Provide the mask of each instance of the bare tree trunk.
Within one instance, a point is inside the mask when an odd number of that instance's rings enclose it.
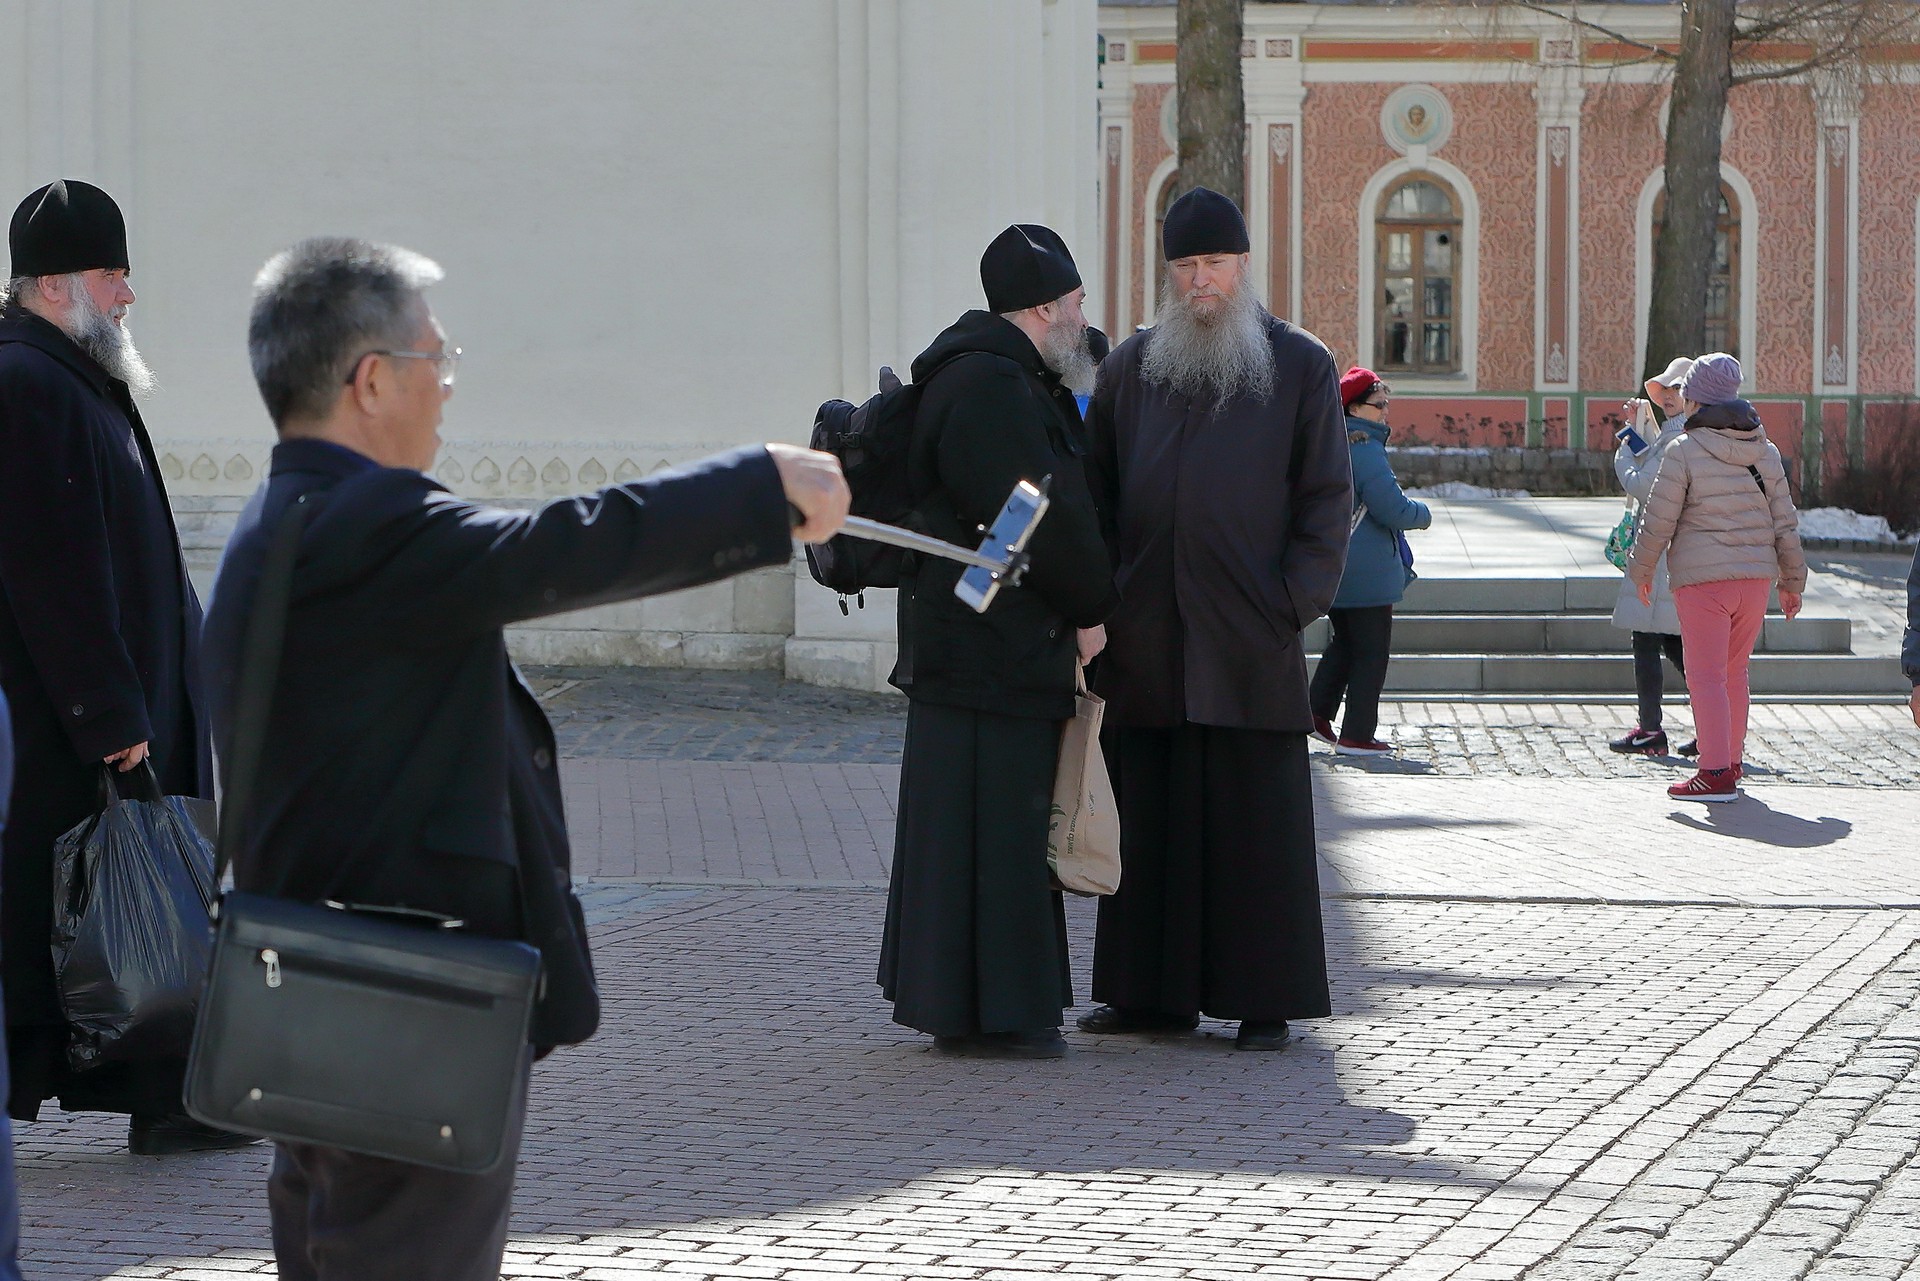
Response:
[[[1242,0],[1177,0],[1177,89],[1179,190],[1183,193],[1203,185],[1241,202],[1245,191],[1245,106],[1240,50],[1243,37]]]
[[[1721,127],[1733,78],[1732,53],[1735,30],[1735,0],[1683,0],[1681,48],[1674,69],[1670,115],[1665,144],[1665,219],[1655,246],[1643,380],[1661,371],[1675,355],[1704,355],[1706,294],[1714,247],[1720,185]]]

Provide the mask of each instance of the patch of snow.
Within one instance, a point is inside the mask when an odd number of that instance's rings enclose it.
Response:
[[[1893,544],[1899,541],[1885,517],[1864,515],[1845,508],[1823,507],[1799,511],[1799,533],[1802,538],[1832,539]]]
[[[1460,481],[1443,481],[1430,486],[1410,488],[1403,491],[1407,496],[1418,499],[1465,500],[1504,498],[1531,498],[1531,492],[1523,489],[1487,488]]]
[[[1489,447],[1458,447],[1427,445],[1397,445],[1389,447],[1390,453],[1418,456],[1430,456],[1491,457],[1493,450]]]

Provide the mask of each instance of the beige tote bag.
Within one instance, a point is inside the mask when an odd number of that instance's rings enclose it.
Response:
[[[1086,897],[1114,894],[1120,879],[1120,827],[1114,795],[1099,742],[1105,701],[1087,690],[1083,666],[1079,672],[1075,717],[1064,724],[1053,795],[1048,842],[1048,862],[1056,888]]]

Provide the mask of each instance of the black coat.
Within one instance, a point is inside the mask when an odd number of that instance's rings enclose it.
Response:
[[[533,1040],[544,1046],[586,1039],[599,1019],[583,923],[570,889],[569,856],[554,740],[547,720],[507,657],[502,628],[517,621],[696,585],[786,560],[791,552],[786,501],[776,468],[764,449],[745,450],[525,513],[463,502],[417,471],[386,468],[329,442],[297,440],[277,445],[268,482],[249,502],[228,545],[209,609],[205,653],[215,735],[224,763],[233,742],[236,662],[273,527],[292,499],[306,493],[313,508],[296,563],[285,653],[235,881],[240,888],[308,901],[326,898],[426,909],[462,918],[475,933],[528,940],[544,952],[548,987],[536,1017]]]
[[[1269,398],[1197,402],[1141,378],[1138,365],[1152,331],[1129,338],[1104,360],[1089,415],[1093,480],[1114,557],[1121,600],[1111,619],[1096,682],[1110,725],[1168,728],[1185,723],[1300,733],[1312,729],[1300,632],[1328,609],[1341,579],[1353,499],[1346,429],[1332,355],[1315,337],[1283,321],[1266,318],[1276,374]]]
[[[965,567],[946,560],[922,560],[899,596],[901,658],[891,681],[916,700],[1011,716],[1064,719],[1074,715],[1076,629],[1104,621],[1117,599],[1083,465],[1082,427],[1076,404],[1021,329],[992,312],[970,311],[940,336],[913,364],[914,379],[927,382],[916,416],[908,463],[918,518],[929,533],[970,548],[977,545],[1020,479],[1037,484],[1050,476],[1050,507],[1030,542],[1031,567],[1020,586],[1002,589],[985,614],[977,614],[952,594]]]
[[[60,1025],[50,957],[52,841],[95,811],[99,760],[145,740],[167,793],[211,797],[211,769],[195,659],[201,610],[184,568],[171,511],[149,438],[127,390],[53,324],[15,307],[0,315],[0,683],[10,704],[18,767],[0,880],[7,1018],[12,1025]]]

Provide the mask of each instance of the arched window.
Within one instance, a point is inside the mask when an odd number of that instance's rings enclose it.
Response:
[[[1376,320],[1375,369],[1419,374],[1449,374],[1460,370],[1457,298],[1460,267],[1460,217],[1458,201],[1450,187],[1431,175],[1414,175],[1384,193],[1376,214],[1376,279],[1382,292]]]
[[[1707,286],[1705,343],[1707,351],[1723,351],[1738,357],[1740,353],[1740,215],[1738,199],[1724,181],[1721,185]],[[1652,216],[1652,241],[1656,254],[1666,209],[1666,194],[1663,189],[1656,195]]]

